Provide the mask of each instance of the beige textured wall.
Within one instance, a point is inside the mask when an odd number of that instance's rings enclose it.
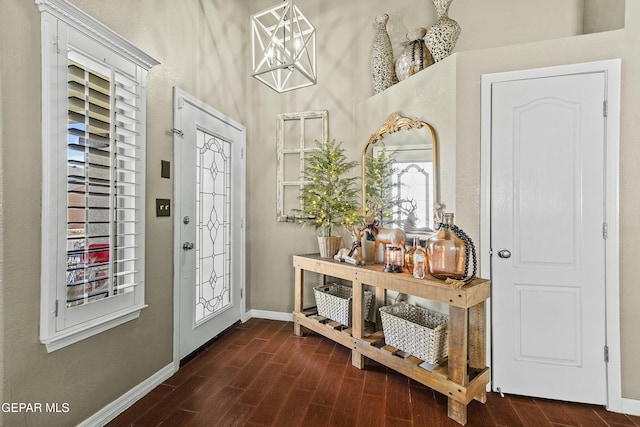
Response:
[[[589,34],[598,32],[609,31],[624,28],[625,24],[625,6],[626,0],[584,0],[583,34]]]
[[[0,4],[0,36],[2,47],[0,65],[2,162],[0,169],[2,188],[2,295],[4,327],[3,332],[3,402],[69,402],[69,414],[39,414],[3,415],[6,426],[65,426],[74,425],[92,415],[171,362],[173,357],[173,244],[172,218],[156,218],[152,208],[147,211],[146,246],[146,301],[149,306],[136,320],[50,354],[39,341],[40,261],[41,121],[40,65],[40,15],[33,0],[3,0]],[[173,137],[169,131],[173,126],[172,86],[176,85],[200,98],[239,122],[246,122],[246,63],[248,8],[245,2],[184,0],[179,2],[167,0],[114,1],[78,0],[73,3],[120,34],[162,63],[149,72],[148,89],[147,207],[155,206],[154,198],[173,198],[173,179],[160,179],[160,160],[173,161]]]
[[[640,123],[637,118],[640,111],[640,83],[637,78],[640,73],[640,59],[637,48],[640,44],[640,2],[627,0],[625,30],[622,39],[612,45],[618,44],[623,56],[622,73],[622,112],[620,162],[620,221],[621,231],[620,254],[620,276],[622,377],[623,397],[640,400],[640,360],[637,356],[640,352],[640,335],[637,330],[638,310],[640,303],[640,288],[637,283],[637,276],[635,268],[640,257],[640,223],[637,216],[640,211],[640,190],[637,184],[640,180],[640,145],[637,140],[640,133]],[[612,48],[610,43],[604,43],[602,49]]]
[[[582,34],[583,18],[583,0],[541,0],[537,1],[517,0],[485,0],[481,1],[467,0],[454,0],[450,7],[450,16],[459,22],[462,28],[462,33],[456,45],[457,52],[473,49],[488,48],[570,36]],[[591,1],[609,1],[607,0],[587,0]]]

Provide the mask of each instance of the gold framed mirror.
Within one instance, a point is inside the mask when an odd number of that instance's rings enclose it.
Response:
[[[393,112],[369,139],[362,152],[361,165],[362,189],[362,216],[373,216],[382,225],[389,223],[404,229],[408,233],[432,232],[440,214],[440,193],[439,184],[438,145],[437,135],[433,126],[426,122],[416,119],[405,117]]]

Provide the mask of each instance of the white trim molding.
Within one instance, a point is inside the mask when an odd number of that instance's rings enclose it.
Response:
[[[80,427],[88,427],[101,426],[105,425],[114,419],[120,414],[130,407],[160,384],[173,375],[177,370],[172,362],[147,379],[133,388],[89,418],[77,425]]]
[[[105,316],[105,319],[101,319],[100,323],[87,325],[83,325],[76,329],[72,328],[60,334],[58,334],[46,339],[42,339],[41,342],[46,345],[47,352],[52,352],[90,337],[130,321],[138,318],[142,309],[148,308],[148,305],[143,305],[129,310],[125,310],[121,313],[117,313],[113,315]]]
[[[621,398],[619,402],[615,402],[620,405],[618,406],[607,405],[607,409],[611,411],[616,412],[637,416],[640,416],[640,400],[636,400],[625,398]]]
[[[73,23],[75,27],[81,30],[87,35],[97,39],[102,43],[126,57],[145,69],[149,70],[160,62],[136,47],[124,38],[103,24],[87,14],[72,4],[65,0],[35,0],[35,2],[41,12],[47,12],[56,17],[65,21]]]
[[[280,321],[291,322],[293,321],[293,314],[286,312],[281,312],[262,310],[251,309],[246,312],[246,321],[252,318],[255,318]]]

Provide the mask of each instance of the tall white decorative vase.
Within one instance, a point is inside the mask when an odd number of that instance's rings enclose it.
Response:
[[[388,14],[381,14],[375,17],[377,28],[376,33],[372,48],[371,57],[371,75],[374,93],[378,93],[399,82],[395,72],[395,66],[391,41],[386,29],[386,25],[389,19]]]
[[[435,24],[429,28],[425,37],[426,44],[433,57],[435,62],[439,62],[451,53],[461,32],[461,28],[459,24],[448,16],[448,9],[453,0],[432,0],[436,10],[438,18]]]

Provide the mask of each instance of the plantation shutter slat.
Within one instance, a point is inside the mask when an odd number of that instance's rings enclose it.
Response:
[[[116,72],[114,76],[115,82],[114,88],[115,96],[115,148],[114,159],[117,178],[115,205],[115,214],[117,221],[115,233],[118,241],[117,280],[117,291],[123,292],[138,285],[137,281],[136,258],[140,223],[139,219],[144,215],[139,206],[139,200],[136,196],[143,177],[137,172],[140,155],[136,140],[139,136],[138,127],[140,123],[138,119],[139,109],[135,107],[139,104],[138,87],[135,80],[128,78],[124,73]]]
[[[72,308],[130,291],[138,285],[136,264],[139,259],[141,216],[139,191],[142,181],[138,170],[141,157],[137,141],[140,123],[138,119],[139,87],[136,81],[114,67],[98,64],[76,52],[68,61],[67,140],[67,307]]]

